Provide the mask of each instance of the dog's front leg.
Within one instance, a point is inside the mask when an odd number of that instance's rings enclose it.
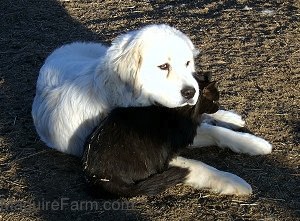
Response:
[[[197,130],[197,134],[194,139],[192,146],[193,147],[209,146],[216,145],[220,147],[225,147],[229,148],[233,151],[239,153],[245,153],[251,155],[263,155],[271,153],[272,149],[272,145],[265,140],[259,137],[246,133],[234,131],[223,127],[213,125],[206,123],[201,123]]]
[[[245,126],[245,122],[240,115],[232,111],[220,110],[213,114],[203,114],[201,118],[201,122],[223,127],[234,130],[237,130],[244,127]]]
[[[169,166],[175,166],[189,169],[189,173],[184,183],[198,189],[202,188],[209,189],[215,192],[220,194],[235,195],[248,195],[252,193],[252,189],[250,185],[245,181],[241,178],[233,174],[226,172],[220,171],[215,168],[203,163],[199,161],[188,159],[181,157],[176,157],[170,162]]]

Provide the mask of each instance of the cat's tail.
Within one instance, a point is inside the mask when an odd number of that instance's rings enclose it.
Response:
[[[156,195],[170,187],[180,183],[184,183],[185,180],[189,173],[189,169],[173,166],[166,170],[161,173],[154,174],[146,179],[132,184],[124,184],[124,182],[116,182],[108,181],[94,183],[93,192],[97,194],[99,197],[104,198],[119,197],[121,196],[126,197],[130,197],[142,195]]]

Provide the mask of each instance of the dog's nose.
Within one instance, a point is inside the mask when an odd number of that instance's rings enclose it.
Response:
[[[181,93],[184,98],[189,100],[189,99],[193,98],[196,92],[195,88],[194,88],[190,86],[185,86],[181,91]]]

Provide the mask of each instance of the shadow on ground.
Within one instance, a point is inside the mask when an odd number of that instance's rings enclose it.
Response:
[[[247,4],[247,1],[195,1],[191,3],[184,1],[145,1],[134,3],[125,1],[121,4],[117,4],[112,1],[93,1],[79,2],[70,0],[54,1],[13,1],[7,0],[0,3],[0,9],[5,22],[1,22],[0,41],[1,45],[0,54],[0,96],[1,102],[0,131],[0,218],[12,220],[78,220],[82,219],[95,220],[166,220],[170,219],[235,220],[256,220],[260,219],[281,220],[295,220],[299,218],[300,198],[299,177],[299,122],[296,121],[299,101],[296,91],[291,90],[287,95],[287,88],[299,88],[299,55],[299,25],[297,30],[299,7],[295,2],[273,3],[266,1],[257,1]],[[149,23],[166,23],[176,26],[191,36],[196,45],[202,50],[198,63],[202,70],[213,72],[216,79],[221,81],[222,99],[225,107],[232,108],[247,117],[249,127],[259,134],[264,136],[274,144],[274,153],[268,156],[251,157],[212,147],[184,152],[185,156],[200,160],[218,168],[232,172],[242,177],[252,184],[255,194],[247,199],[219,196],[181,186],[175,187],[156,197],[140,197],[129,199],[122,199],[118,202],[95,199],[89,195],[80,170],[80,160],[48,149],[37,137],[31,118],[31,105],[34,95],[38,71],[47,55],[58,46],[72,41],[100,41],[108,44],[116,35]],[[96,202],[98,209],[83,206],[81,210],[74,205],[81,202]],[[59,206],[54,209],[47,202],[58,202]],[[27,208],[34,204],[39,208]]]

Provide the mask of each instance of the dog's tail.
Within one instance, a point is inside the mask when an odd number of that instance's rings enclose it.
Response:
[[[130,197],[142,195],[149,195],[149,196],[158,194],[163,191],[170,187],[180,183],[184,182],[189,173],[189,169],[185,168],[177,167],[174,166],[169,168],[161,173],[154,174],[146,179],[136,183],[130,184],[125,184],[122,182],[104,182],[96,184],[93,189],[93,192],[97,194],[99,197],[104,198],[118,197],[122,196],[126,197]]]

